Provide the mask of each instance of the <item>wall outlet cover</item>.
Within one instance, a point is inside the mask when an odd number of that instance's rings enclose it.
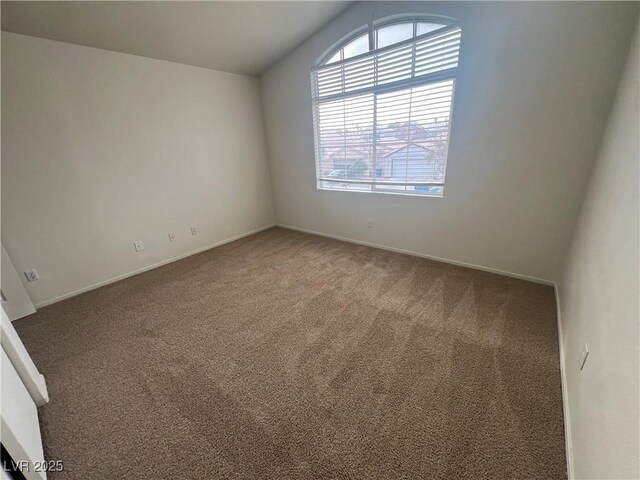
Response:
[[[175,235],[174,233],[170,233],[168,234],[169,242],[173,242],[172,243],[176,241]]]
[[[197,228],[193,226],[191,228],[191,234],[195,236],[196,235],[198,234]]]
[[[138,252],[144,251],[144,246],[142,241],[137,241],[133,243],[135,251]]]
[[[32,282],[38,280],[39,276],[36,270],[35,269],[31,269],[23,272],[28,282]]]

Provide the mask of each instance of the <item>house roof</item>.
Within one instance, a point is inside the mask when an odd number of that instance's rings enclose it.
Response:
[[[423,145],[417,143],[411,142],[412,143],[405,144],[400,147],[393,150],[383,155],[383,157],[387,157],[393,154],[413,146],[420,148],[426,151],[430,151],[431,150]]]
[[[340,147],[328,155],[332,159],[337,159],[344,158],[345,160],[352,159],[359,159],[367,156],[369,154],[365,152],[348,146],[346,147]]]

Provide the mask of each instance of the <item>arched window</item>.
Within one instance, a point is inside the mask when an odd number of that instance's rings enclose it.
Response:
[[[440,196],[443,194],[454,91],[461,37],[461,28],[453,20],[413,17],[379,22],[358,30],[329,51],[312,71],[312,84],[317,182],[317,188]]]

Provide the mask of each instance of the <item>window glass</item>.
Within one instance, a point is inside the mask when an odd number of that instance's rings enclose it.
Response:
[[[435,23],[423,22],[418,22],[417,25],[416,30],[416,34],[417,36],[425,34],[443,27],[445,25]]]
[[[413,22],[409,23],[405,23],[390,25],[377,29],[377,48],[381,48],[390,45],[409,39],[413,37]]]
[[[327,62],[327,64],[333,63],[341,60],[341,57],[342,49],[339,49],[332,57],[331,56]]]
[[[453,26],[442,33],[434,33],[445,25],[431,22],[410,20],[402,23],[389,24],[361,35],[345,44],[325,62],[312,70],[314,132],[315,136],[317,188],[325,190],[360,191],[415,195],[443,196],[447,155],[461,35],[461,28]],[[373,35],[375,49],[369,51],[369,35]],[[421,38],[414,38],[414,25]],[[328,65],[341,59],[340,66]]]
[[[345,59],[368,52],[369,50],[369,42],[368,35],[369,34],[365,33],[352,41],[343,47],[344,56],[343,58]]]

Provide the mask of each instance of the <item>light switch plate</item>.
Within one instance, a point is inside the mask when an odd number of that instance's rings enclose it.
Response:
[[[586,361],[589,354],[589,349],[587,344],[585,343],[581,351],[579,362],[579,365],[581,372],[583,369]]]

